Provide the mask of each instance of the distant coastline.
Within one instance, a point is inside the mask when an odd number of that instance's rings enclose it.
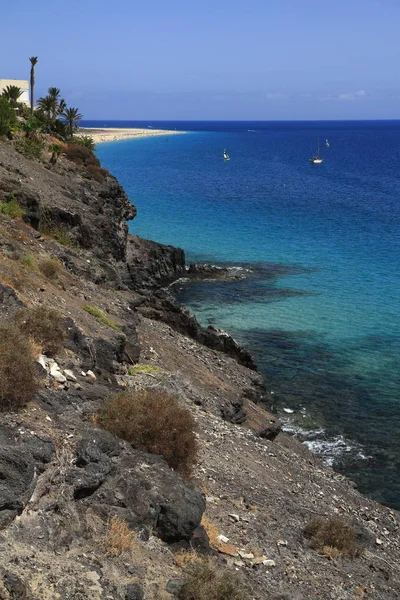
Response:
[[[101,143],[133,138],[140,138],[154,136],[185,133],[182,131],[170,130],[135,128],[100,128],[84,127],[79,129],[79,134],[90,135],[96,144]]]

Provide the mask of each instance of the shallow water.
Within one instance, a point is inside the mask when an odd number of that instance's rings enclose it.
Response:
[[[311,448],[355,480],[362,492],[400,509],[400,175],[400,122],[276,123],[248,123],[164,124],[167,128],[198,129],[185,135],[122,141],[98,146],[99,159],[120,179],[138,210],[138,216],[129,226],[133,233],[185,248],[188,260],[241,265],[248,277],[234,282],[204,282],[181,286],[177,296],[195,312],[202,324],[212,323],[231,332],[252,351],[274,395],[276,408],[290,430],[296,430]],[[324,162],[316,167],[307,161],[314,151],[318,137],[330,140],[330,148],[323,148]],[[221,155],[226,147],[232,159],[225,163]]]

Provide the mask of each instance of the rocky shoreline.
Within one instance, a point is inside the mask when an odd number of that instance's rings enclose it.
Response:
[[[28,160],[16,152],[10,143],[0,142],[0,201],[12,197],[25,212],[21,220],[0,214],[0,324],[9,322],[20,308],[39,306],[57,309],[62,316],[65,341],[50,363],[44,352],[38,364],[42,383],[33,401],[20,409],[0,412],[0,598],[67,599],[167,600],[176,597],[184,581],[180,554],[206,553],[215,565],[240,574],[254,599],[295,600],[355,600],[359,598],[400,599],[400,530],[398,513],[361,496],[350,481],[326,467],[295,439],[281,432],[279,421],[267,409],[272,400],[250,354],[225,332],[200,326],[192,313],[175,302],[165,287],[180,277],[230,277],[229,273],[203,266],[186,267],[183,251],[128,234],[127,223],[137,212],[118,183],[108,172],[98,182],[82,167],[61,156],[57,162]],[[191,411],[197,424],[201,456],[191,481],[184,479],[159,456],[148,454],[100,429],[95,418],[108,395],[117,390],[145,388],[165,389]],[[303,532],[311,517],[342,517],[354,530],[365,551],[356,559],[314,550]],[[116,555],[105,550],[112,520],[117,517],[128,526],[133,538],[129,548]],[[40,264],[48,260],[57,262],[56,276],[45,275]]]

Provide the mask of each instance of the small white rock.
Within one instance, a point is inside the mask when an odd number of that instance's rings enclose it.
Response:
[[[218,537],[219,540],[224,543],[228,543],[230,539],[225,536],[221,534]]]
[[[383,543],[383,541],[381,539],[377,538],[376,540],[376,544],[378,545],[382,545]]]
[[[248,553],[239,550],[238,552],[239,556],[243,559],[247,559],[250,560],[255,558],[254,554],[252,553]]]
[[[64,369],[64,374],[66,377],[68,381],[76,382],[77,380],[77,379],[71,370],[67,369]]]
[[[271,559],[266,559],[268,560],[264,560],[262,564],[265,566],[276,566],[276,565],[275,561]]]
[[[235,514],[230,514],[228,515],[231,520],[235,522],[239,522],[240,520],[240,519],[239,515]]]

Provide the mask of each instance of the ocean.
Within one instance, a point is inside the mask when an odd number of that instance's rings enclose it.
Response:
[[[147,127],[183,130],[188,133],[100,144],[96,152],[105,167],[120,180],[139,212],[130,226],[131,233],[184,248],[188,262],[207,262],[239,267],[243,278],[230,282],[179,283],[175,295],[193,311],[202,324],[224,328],[248,348],[255,357],[274,398],[274,408],[284,422],[285,429],[294,433],[327,463],[354,480],[362,493],[400,510],[400,121],[308,122],[185,122],[83,121],[82,126]],[[308,160],[315,152],[320,138],[323,164],[313,166]],[[229,152],[230,161],[223,161],[223,149]]]

